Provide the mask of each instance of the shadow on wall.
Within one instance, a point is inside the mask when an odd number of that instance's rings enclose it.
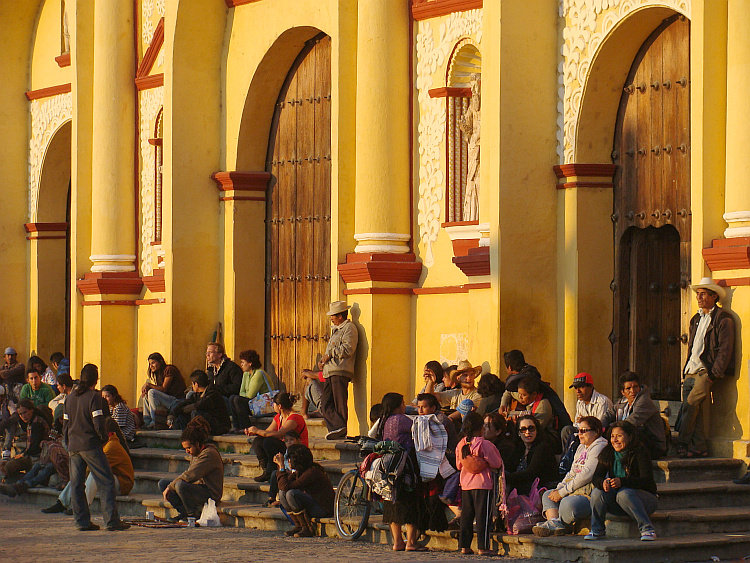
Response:
[[[361,310],[358,303],[354,302],[350,308],[351,319],[357,328],[358,332],[358,342],[355,363],[355,378],[352,384],[352,391],[354,399],[354,415],[359,423],[359,433],[367,433],[369,417],[367,378],[367,371],[366,367],[369,354],[369,343],[366,332],[360,322]],[[351,421],[352,417],[350,412],[349,420]]]
[[[743,426],[736,413],[739,396],[738,385],[739,379],[742,369],[742,322],[739,316],[731,309],[734,289],[726,286],[727,295],[722,304],[723,308],[730,313],[735,323],[735,377],[718,380],[711,389],[711,413],[710,417],[711,423],[708,435],[735,440],[741,439],[743,435]]]

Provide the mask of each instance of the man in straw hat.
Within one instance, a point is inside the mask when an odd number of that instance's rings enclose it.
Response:
[[[733,375],[735,361],[734,357],[735,325],[733,317],[716,304],[726,296],[725,289],[718,285],[711,278],[705,277],[698,283],[691,286],[696,295],[699,311],[691,318],[689,333],[689,356],[683,370],[683,401],[679,418],[678,454],[682,457],[704,457],[708,456],[707,445],[703,430],[702,405],[716,379]]]
[[[482,371],[481,365],[474,368],[468,360],[461,360],[457,368],[454,373],[458,380],[460,387],[448,391],[438,392],[434,392],[435,381],[429,378],[424,392],[434,394],[442,404],[448,403],[451,409],[455,411],[449,417],[454,420],[461,420],[461,414],[458,409],[462,401],[467,399],[476,404],[482,399],[475,385],[475,381]]]
[[[332,302],[327,313],[333,326],[331,335],[324,354],[318,362],[318,368],[322,371],[324,380],[323,388],[320,398],[319,410],[325,421],[329,431],[325,439],[334,439],[344,437],[347,431],[348,409],[348,385],[354,374],[354,368],[358,337],[357,329],[353,322],[347,318],[349,306],[343,301]]]

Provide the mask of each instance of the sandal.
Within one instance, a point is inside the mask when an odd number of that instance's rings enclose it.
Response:
[[[416,547],[407,547],[406,546],[405,551],[410,552],[427,552],[428,550],[429,549],[425,546],[418,546]]]
[[[689,450],[685,453],[685,458],[691,459],[698,458],[705,458],[709,455],[707,451]]]

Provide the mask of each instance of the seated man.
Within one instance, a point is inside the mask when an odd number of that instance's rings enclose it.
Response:
[[[12,399],[7,395],[5,387],[0,385],[0,433],[5,432],[2,454],[2,460],[6,461],[10,459],[12,443],[17,433],[19,418],[17,412],[16,405]]]
[[[13,497],[25,493],[28,489],[40,486],[46,486],[53,475],[60,473],[60,480],[63,485],[69,481],[69,457],[67,451],[59,438],[52,438],[48,440],[42,441],[39,459],[14,485],[0,484],[0,493]]]
[[[210,383],[214,385],[218,390],[226,399],[228,407],[229,397],[239,394],[243,377],[243,372],[241,368],[226,355],[223,345],[219,343],[208,343],[206,354],[207,364],[207,368],[206,372]]]
[[[623,397],[616,405],[616,420],[625,420],[636,426],[644,442],[651,453],[652,459],[659,459],[666,454],[667,448],[665,429],[665,425],[658,408],[651,398],[649,390],[641,385],[639,376],[633,372],[624,372],[619,379],[620,390]]]
[[[324,381],[322,377],[322,371],[318,370],[302,369],[302,378],[305,382],[306,386],[304,391],[301,411],[303,417],[307,419],[312,415],[314,417],[319,414],[318,410],[320,407],[320,398],[322,394]]]
[[[481,366],[472,367],[470,363],[466,360],[462,360],[459,364],[456,372],[460,387],[449,391],[437,392],[434,391],[435,381],[429,378],[426,383],[425,392],[435,395],[442,405],[447,405],[455,411],[448,416],[455,421],[461,419],[461,415],[457,410],[461,402],[466,399],[473,401],[476,405],[482,398],[475,385],[475,380],[482,370]]]
[[[42,381],[42,375],[36,366],[28,367],[27,379],[27,383],[22,387],[19,399],[30,399],[36,407],[43,411],[49,410],[48,404],[55,396],[53,389],[47,384]]]
[[[170,416],[173,420],[173,428],[182,429],[186,428],[189,421],[197,416],[201,416],[210,424],[212,435],[219,435],[227,433],[231,426],[229,412],[225,401],[217,386],[210,383],[207,373],[196,369],[190,376],[193,394],[188,398],[175,405],[170,412]]]
[[[561,432],[561,439],[563,448],[567,450],[570,440],[574,438],[579,423],[582,418],[586,416],[592,416],[598,419],[605,427],[610,421],[614,420],[615,413],[612,401],[606,396],[595,390],[592,377],[589,373],[581,372],[575,378],[569,388],[575,389],[577,398],[575,418],[574,423],[563,428]]]
[[[0,378],[7,391],[9,396],[13,399],[18,399],[18,394],[25,381],[25,375],[26,373],[24,364],[17,360],[17,352],[12,346],[5,349],[4,357],[5,363],[0,368]]]

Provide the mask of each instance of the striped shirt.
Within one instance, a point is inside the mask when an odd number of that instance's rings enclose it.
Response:
[[[136,429],[134,416],[132,412],[125,403],[119,403],[112,409],[111,416],[117,422],[126,440],[130,441],[134,439]]]

